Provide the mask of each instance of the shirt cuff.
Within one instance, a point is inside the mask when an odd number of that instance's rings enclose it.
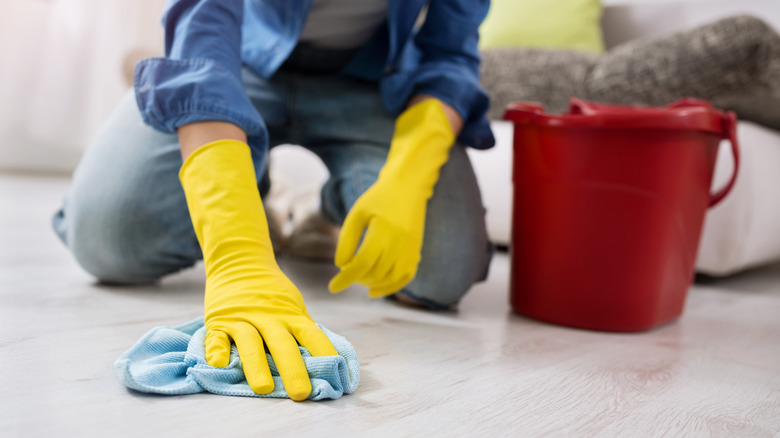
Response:
[[[464,127],[458,138],[459,142],[478,148],[488,148],[494,145],[494,140],[485,116],[489,105],[489,98],[479,83],[478,79],[469,67],[449,62],[429,62],[421,65],[415,70],[397,72],[384,78],[381,83],[383,98],[389,110],[395,114],[403,111],[405,104],[413,95],[420,94],[431,95],[450,105],[463,119]]]
[[[149,58],[138,63],[135,71],[134,84],[136,100],[144,122],[162,132],[175,133],[177,128],[185,124],[201,121],[223,121],[235,124],[244,130],[248,136],[263,136],[266,130],[261,117],[248,98],[242,79],[212,60],[206,59],[197,59],[175,60],[167,58]]]

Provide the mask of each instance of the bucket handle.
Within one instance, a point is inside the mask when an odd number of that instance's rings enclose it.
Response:
[[[723,121],[726,138],[730,141],[734,163],[734,170],[728,183],[722,188],[715,193],[711,195],[709,207],[713,207],[722,201],[731,190],[735,184],[738,172],[740,160],[739,146],[737,136],[737,118],[735,112],[727,112],[724,116]]]

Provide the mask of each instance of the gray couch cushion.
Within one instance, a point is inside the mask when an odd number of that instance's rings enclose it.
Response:
[[[602,55],[594,55],[564,51],[517,49],[502,49],[483,52],[482,82],[493,100],[489,116],[494,119],[501,118],[505,105],[512,101],[534,101],[542,103],[552,112],[565,112],[570,97],[575,96],[590,100],[619,104],[664,105],[684,97],[695,97],[711,101],[716,107],[736,111],[741,119],[753,121],[780,130],[780,35],[758,18],[737,15],[691,30],[655,39],[630,41]]]
[[[489,118],[497,120],[502,118],[504,109],[507,104],[514,101],[530,101],[542,103],[551,112],[564,112],[568,108],[570,96],[584,96],[589,73],[598,58],[596,54],[562,50],[524,49],[494,49],[483,52],[481,80],[483,86],[491,97],[491,107],[488,114]]]

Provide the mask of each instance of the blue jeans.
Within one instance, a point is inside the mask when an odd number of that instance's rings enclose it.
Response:
[[[203,257],[192,225],[178,174],[182,162],[177,136],[158,132],[143,124],[132,93],[128,93],[87,150],[74,174],[71,187],[53,221],[54,229],[86,271],[105,282],[135,284],[154,282],[164,276],[193,265]],[[303,73],[300,68],[282,69],[268,82],[248,71],[244,71],[244,80],[249,96],[267,124],[271,146],[288,143],[303,145],[322,159],[331,175],[322,189],[322,211],[326,218],[341,224],[358,197],[374,183],[387,155],[395,120],[384,111],[376,83],[352,79],[336,73]],[[464,147],[456,144],[442,170],[427,210],[422,257],[416,278],[401,292],[434,308],[452,308],[475,282],[485,279],[493,251],[487,237],[483,204],[475,176]],[[262,177],[265,172],[264,157],[256,153],[255,166],[260,192],[268,191]]]

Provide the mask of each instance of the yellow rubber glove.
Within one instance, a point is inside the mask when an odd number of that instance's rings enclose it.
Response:
[[[202,249],[206,268],[205,323],[207,330],[205,348],[208,365],[224,368],[229,363],[231,340],[236,344],[248,384],[257,394],[267,394],[275,388],[267,361],[264,345],[272,355],[288,395],[294,400],[304,400],[311,394],[311,384],[297,344],[303,345],[314,356],[338,355],[335,348],[307,313],[301,293],[276,264],[263,207],[258,190],[249,147],[244,143],[233,140],[222,140],[199,147],[184,163],[179,174],[195,230]]]
[[[414,279],[420,259],[423,240],[427,202],[432,195],[441,168],[447,160],[455,139],[454,134],[440,102],[430,98],[410,107],[397,119],[393,138],[386,162],[379,174],[378,179],[356,202],[345,219],[338,242],[335,263],[341,270],[330,282],[329,287],[332,292],[339,292],[356,282],[369,287],[369,297],[380,297],[397,292]]]

